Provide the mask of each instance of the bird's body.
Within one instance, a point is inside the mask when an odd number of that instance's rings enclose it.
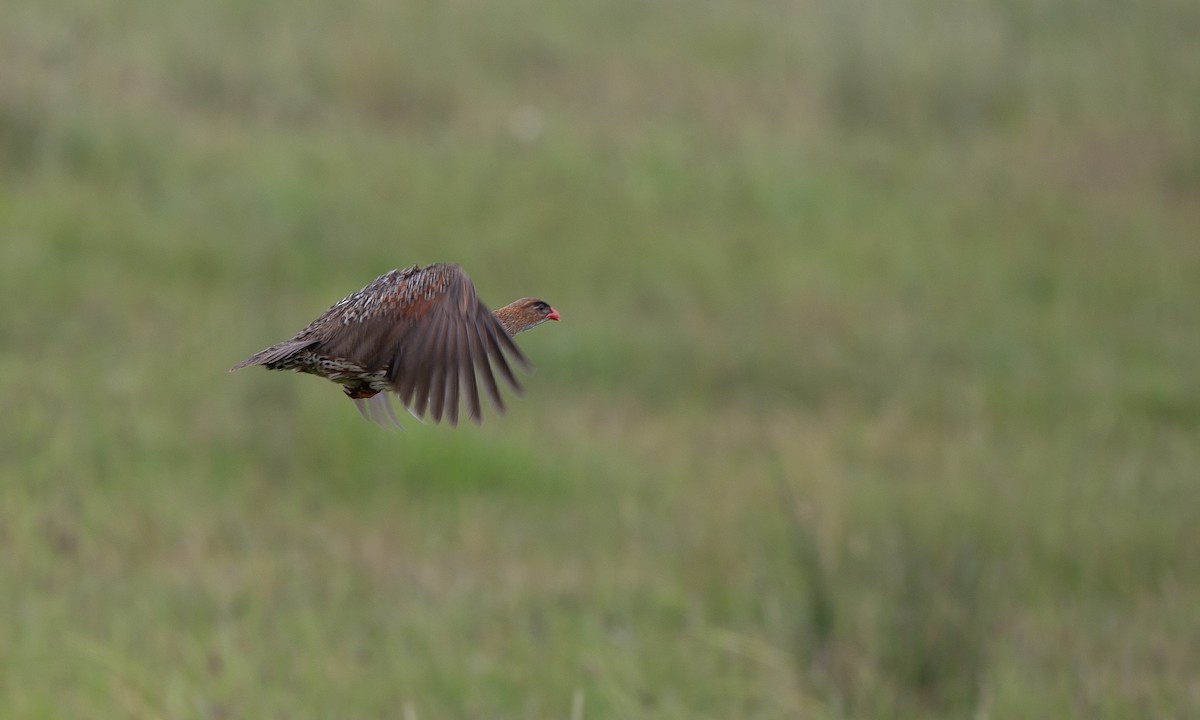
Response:
[[[451,425],[457,424],[460,398],[467,406],[470,419],[480,422],[479,383],[483,386],[496,408],[502,412],[504,407],[492,366],[514,390],[521,390],[508,359],[528,369],[528,362],[511,337],[546,321],[559,319],[558,313],[543,301],[526,297],[492,313],[477,297],[473,284],[456,264],[438,264],[391,271],[334,305],[292,338],[263,350],[231,369],[235,370],[258,364],[273,370],[290,370],[317,375],[341,384],[346,395],[355,400],[361,413],[378,421],[394,420],[386,394],[395,392],[404,406],[420,419],[427,413],[438,423],[444,416]]]

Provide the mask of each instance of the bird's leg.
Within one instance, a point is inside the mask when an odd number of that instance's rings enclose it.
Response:
[[[354,385],[348,385],[344,386],[343,391],[349,398],[356,399],[366,399],[375,396],[379,391],[371,388],[369,384],[364,382],[360,382]]]

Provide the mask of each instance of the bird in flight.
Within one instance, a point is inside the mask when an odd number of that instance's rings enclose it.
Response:
[[[265,349],[231,368],[231,372],[253,365],[318,375],[341,385],[346,395],[354,401],[362,417],[381,423],[399,425],[387,397],[392,392],[418,420],[428,415],[436,423],[445,418],[452,427],[457,425],[461,399],[472,422],[481,422],[480,384],[499,413],[505,410],[493,367],[514,391],[522,390],[513,372],[512,363],[530,370],[530,364],[511,337],[549,320],[559,321],[559,313],[541,299],[523,298],[492,312],[480,301],[468,276],[455,264],[437,264],[391,271],[335,304],[292,338]]]

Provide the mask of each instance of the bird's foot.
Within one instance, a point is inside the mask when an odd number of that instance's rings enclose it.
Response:
[[[368,384],[360,384],[352,386],[346,386],[342,389],[346,395],[353,399],[367,399],[377,395],[379,391],[371,388]]]

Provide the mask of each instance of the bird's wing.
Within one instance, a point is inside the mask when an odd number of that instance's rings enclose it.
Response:
[[[427,412],[436,423],[445,417],[451,425],[457,425],[460,399],[466,404],[470,420],[481,421],[480,383],[499,412],[505,409],[493,369],[517,392],[521,390],[510,364],[510,359],[527,368],[529,363],[499,322],[477,296],[472,282],[456,264],[442,264],[390,272],[332,307],[321,320],[320,342],[313,349],[323,355],[350,360],[371,372],[383,372],[403,404],[419,418]]]

